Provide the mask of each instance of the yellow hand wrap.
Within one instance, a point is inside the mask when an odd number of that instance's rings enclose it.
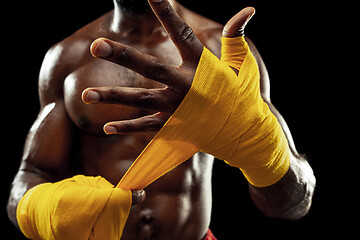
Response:
[[[226,161],[230,165],[240,168],[249,182],[254,186],[263,187],[271,185],[283,177],[289,168],[290,160],[290,153],[287,140],[278,121],[260,95],[260,78],[257,64],[244,38],[222,38],[222,62],[218,59],[208,50],[204,48],[191,88],[182,103],[164,126],[144,150],[133,164],[120,182],[118,187],[129,189],[142,189],[164,174],[183,162],[201,150]],[[235,74],[229,66],[239,69],[239,75]]]
[[[243,37],[231,39],[222,38],[222,62],[204,48],[191,88],[182,103],[164,126],[139,156],[118,184],[119,189],[114,189],[112,185],[102,178],[91,178],[79,176],[56,183],[43,184],[29,190],[18,204],[17,215],[19,226],[27,237],[33,239],[120,239],[131,205],[131,191],[121,189],[143,189],[154,181],[192,156],[200,150],[209,153],[233,166],[240,168],[249,182],[255,186],[262,187],[272,185],[284,176],[290,165],[290,153],[288,143],[279,123],[260,96],[259,73],[256,62]],[[239,69],[239,75],[235,74],[229,66]]]
[[[100,177],[87,177],[79,175],[56,183],[49,183],[41,184],[29,190],[19,202],[17,210],[17,218],[19,226],[26,237],[30,239],[63,240],[97,240],[107,239],[111,240],[120,239],[131,207],[131,191],[116,188],[106,180]]]

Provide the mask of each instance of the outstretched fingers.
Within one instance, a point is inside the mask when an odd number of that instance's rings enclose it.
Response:
[[[92,44],[90,48],[91,54],[95,57],[104,59],[120,65],[127,68],[132,70],[144,76],[145,77],[165,84],[181,91],[187,92],[188,88],[188,81],[184,81],[182,76],[177,69],[168,64],[161,61],[157,58],[153,56],[143,53],[136,49],[126,45],[104,38],[100,38],[95,40]]]
[[[103,38],[96,39],[91,46],[91,52],[94,57],[100,58],[120,65],[136,72],[147,78],[160,82],[168,86],[163,89],[151,89],[131,88],[115,87],[89,88],[84,91],[82,97],[84,102],[88,104],[102,102],[102,103],[123,104],[145,109],[157,113],[139,118],[121,121],[109,122],[104,127],[104,131],[108,134],[119,134],[136,132],[157,131],[162,127],[184,98],[191,86],[196,69],[203,50],[203,45],[195,35],[193,31],[181,18],[172,7],[168,0],[148,0],[155,14],[168,33],[171,39],[180,52],[183,62],[180,66],[176,68],[164,62],[153,56],[144,53],[129,46]]]
[[[96,88],[88,88],[83,91],[82,95],[82,99],[84,103],[91,104],[97,103],[116,104],[120,104],[152,111],[156,111],[168,113],[173,113],[182,100],[178,92],[171,88],[155,89],[136,88],[122,87],[100,87]]]

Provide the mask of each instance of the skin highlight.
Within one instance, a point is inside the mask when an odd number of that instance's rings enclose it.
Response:
[[[26,139],[25,149],[20,168],[14,180],[8,204],[9,217],[16,226],[16,205],[25,192],[32,187],[45,182],[55,182],[79,173],[89,176],[102,175],[115,186],[131,164],[175,110],[185,96],[190,87],[203,44],[220,58],[220,36],[233,37],[243,33],[246,25],[254,13],[254,8],[246,8],[229,21],[225,27],[188,10],[175,1],[169,1],[172,7],[168,7],[168,1],[150,1],[151,8],[147,1],[131,0],[114,0],[114,10],[82,28],[75,33],[51,48],[46,55],[40,73],[39,86],[41,109],[37,118]],[[134,206],[127,222],[122,239],[201,239],[205,235],[210,223],[211,207],[211,179],[214,157],[199,152],[190,159],[142,191],[133,191]],[[251,49],[258,63],[261,75],[262,97],[279,120],[288,139],[292,154],[291,165],[287,174],[278,182],[270,187],[259,188],[249,185],[251,197],[258,208],[268,216],[294,220],[303,217],[309,210],[315,185],[315,178],[310,166],[302,156],[297,153],[290,131],[281,115],[271,103],[269,89],[269,80],[266,68],[259,53],[251,40],[247,39]],[[176,16],[180,17],[186,24],[181,23]]]

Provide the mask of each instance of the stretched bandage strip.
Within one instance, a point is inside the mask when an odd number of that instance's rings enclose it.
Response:
[[[118,187],[128,189],[142,189],[201,150],[224,160],[229,164],[240,168],[249,182],[254,186],[263,187],[272,185],[284,176],[288,169],[290,162],[290,153],[287,141],[279,123],[260,96],[259,73],[257,64],[244,38],[240,37],[231,39],[223,38],[223,61],[218,60],[208,49],[204,48],[191,88],[182,103],[160,131],[139,156],[118,184]],[[229,65],[240,70],[237,76]],[[232,54],[235,46],[237,54]]]
[[[250,183],[259,187],[269,186],[279,180],[286,173],[290,163],[290,154],[287,141],[279,123],[260,96],[259,74],[256,62],[244,39],[240,37],[235,39],[223,39],[222,62],[204,48],[191,88],[182,103],[164,126],[139,156],[118,184],[118,189],[101,177],[92,177],[78,176],[55,183],[47,183],[39,185],[29,190],[20,201],[17,208],[17,219],[22,232],[30,239],[68,239],[85,240],[108,239],[112,240],[120,239],[131,208],[131,191],[126,189],[143,189],[157,179],[201,150],[224,160],[231,165],[240,168]],[[238,76],[229,66],[239,70]],[[232,53],[236,47],[236,54]]]

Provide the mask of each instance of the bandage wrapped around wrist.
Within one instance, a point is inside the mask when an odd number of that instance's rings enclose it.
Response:
[[[161,176],[186,160],[201,150],[227,162],[227,163],[240,169],[251,184],[258,187],[264,187],[274,184],[283,177],[289,168],[290,160],[290,153],[287,140],[278,121],[260,95],[260,78],[257,64],[244,38],[222,38],[222,62],[208,50],[204,48],[191,88],[182,103],[164,126],[135,161],[118,185],[123,188],[142,189]],[[237,75],[229,66],[240,70]]]
[[[97,240],[107,239],[112,240],[121,238],[122,232],[131,207],[131,191],[116,188],[104,178],[98,177],[87,177],[81,175],[55,183],[47,183],[41,184],[29,190],[19,202],[17,210],[17,218],[19,226],[26,237],[30,239],[63,240]]]
[[[284,176],[290,165],[290,153],[288,143],[279,123],[260,96],[259,73],[256,62],[243,38],[222,39],[222,62],[208,50],[204,48],[191,88],[182,103],[160,131],[139,156],[118,184],[119,189],[115,189],[105,179],[79,176],[56,183],[46,183],[30,189],[20,201],[17,210],[17,217],[21,230],[29,239],[95,239],[120,239],[131,205],[131,191],[122,189],[143,189],[157,179],[191,157],[200,150],[213,155],[240,169],[251,184],[260,187],[272,185]],[[238,76],[229,66],[239,70]]]

